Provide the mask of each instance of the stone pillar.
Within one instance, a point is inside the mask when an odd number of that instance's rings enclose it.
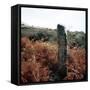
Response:
[[[56,73],[56,74],[58,78],[57,80],[63,80],[63,79],[67,74],[66,62],[67,50],[67,43],[65,30],[64,26],[58,24],[57,26],[57,30],[58,42],[58,61],[59,59],[58,67]]]

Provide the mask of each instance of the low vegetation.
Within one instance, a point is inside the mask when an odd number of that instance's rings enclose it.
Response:
[[[58,48],[57,37],[57,33],[55,29],[53,30],[46,28],[28,27],[23,26],[21,32],[21,65],[21,79],[22,83],[38,82],[55,81],[55,73],[53,72],[57,71],[58,57]],[[67,74],[63,80],[84,80],[86,75],[86,61],[85,56],[86,58],[85,41],[85,33],[83,32],[72,32],[68,31],[67,34],[67,56],[66,60]]]

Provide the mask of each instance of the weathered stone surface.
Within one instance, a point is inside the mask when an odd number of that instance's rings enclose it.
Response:
[[[67,43],[65,30],[64,26],[58,24],[57,27],[58,43],[59,44],[58,49],[58,61],[59,59],[58,67],[56,73],[56,74],[58,77],[57,81],[58,80],[62,80],[67,74],[66,62],[67,50]]]

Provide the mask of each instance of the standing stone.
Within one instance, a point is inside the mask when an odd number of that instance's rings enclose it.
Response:
[[[63,79],[67,74],[66,62],[67,50],[67,43],[65,30],[64,26],[58,24],[57,26],[57,30],[58,42],[58,59],[59,61],[57,66],[58,66],[56,73],[57,79],[55,80],[63,80]]]

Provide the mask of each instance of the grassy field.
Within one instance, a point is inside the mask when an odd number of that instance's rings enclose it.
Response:
[[[56,63],[58,63],[58,57],[57,59],[58,52],[58,48],[57,44],[51,44],[53,43],[39,41],[33,42],[28,39],[28,37],[22,37],[21,40],[21,47],[22,45],[21,52],[21,70],[22,82],[26,82],[24,83],[31,82],[35,82],[46,81],[50,81],[50,79],[54,79],[50,76],[52,73],[52,71],[51,70]]]
[[[22,82],[25,83],[32,82],[49,81],[54,81],[54,78],[52,76],[53,72],[55,68],[54,68],[55,66],[58,62],[58,48],[57,44],[48,43],[46,42],[38,41],[34,42],[30,41],[27,37],[22,37],[21,40],[21,46],[22,44],[21,53],[21,70]],[[67,64],[66,62],[68,73],[67,71],[67,76],[63,79],[66,80],[80,80],[84,79],[86,68],[85,51],[85,49],[71,48],[73,49],[68,49],[69,54],[67,58]]]
[[[53,72],[57,71],[57,65],[59,61],[58,58],[58,48],[57,37],[57,33],[55,29],[54,30],[46,28],[34,27],[26,26],[28,27],[22,26],[21,33],[22,37],[21,35],[21,79],[22,83],[39,82],[51,81],[55,81],[55,77],[54,79],[55,73]],[[81,31],[79,34],[78,32],[68,32],[69,33],[69,37],[67,37],[68,43],[70,44],[67,44],[67,56],[66,60],[67,74],[65,78],[62,79],[65,80],[84,80],[86,75],[86,61],[85,56],[86,58],[86,52],[84,46],[82,42],[82,36],[84,41],[84,33],[81,34]],[[80,40],[81,41],[80,43],[76,42]],[[78,38],[77,34],[78,33],[79,37]],[[70,40],[71,36],[72,38],[70,42]]]

